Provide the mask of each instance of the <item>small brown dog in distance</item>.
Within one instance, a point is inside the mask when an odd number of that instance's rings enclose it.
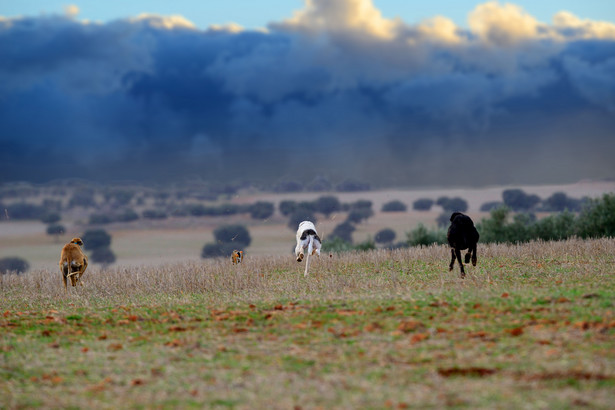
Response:
[[[66,244],[61,251],[61,256],[59,266],[62,273],[65,290],[67,292],[67,278],[70,278],[73,288],[79,282],[88,265],[88,257],[81,251],[81,246],[83,246],[83,241],[79,238],[73,238],[70,243]]]
[[[237,264],[242,262],[243,258],[243,251],[233,250],[232,253],[231,259],[233,264]]]

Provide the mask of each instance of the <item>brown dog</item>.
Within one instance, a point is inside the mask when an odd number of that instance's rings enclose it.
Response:
[[[233,250],[232,253],[231,259],[233,264],[237,264],[242,262],[243,258],[243,251]]]
[[[81,246],[83,246],[83,241],[79,238],[73,238],[70,243],[66,244],[63,248],[61,254],[61,258],[59,264],[60,269],[62,273],[65,290],[67,292],[67,278],[70,278],[72,287],[76,286],[88,265],[88,257],[81,251]]]

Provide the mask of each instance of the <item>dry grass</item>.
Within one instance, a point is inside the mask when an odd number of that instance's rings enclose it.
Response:
[[[615,296],[615,239],[524,244],[520,246],[478,245],[478,267],[468,267],[466,280],[458,279],[459,271],[447,272],[449,253],[445,246],[324,256],[313,260],[310,277],[304,279],[302,266],[289,257],[251,257],[235,267],[227,259],[162,265],[157,267],[90,269],[83,277],[85,284],[64,295],[59,271],[37,270],[21,276],[1,275],[2,315],[0,319],[0,407],[64,407],[133,408],[140,407],[283,408],[396,408],[415,407],[536,408],[609,407],[615,390],[615,319],[612,307]]]

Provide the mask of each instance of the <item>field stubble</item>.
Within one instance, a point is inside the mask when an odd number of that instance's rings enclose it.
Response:
[[[615,321],[613,307],[615,296],[615,239],[586,240],[519,245],[479,245],[478,267],[468,267],[466,280],[459,279],[458,268],[448,273],[449,250],[440,246],[387,251],[325,255],[313,260],[310,277],[304,279],[302,266],[289,257],[253,257],[234,267],[225,259],[142,267],[93,268],[85,273],[83,287],[74,288],[65,296],[59,272],[39,269],[24,275],[0,275],[2,302],[0,321],[0,407],[144,407],[283,408],[403,408],[407,407],[560,408],[586,406],[609,408],[615,389]]]

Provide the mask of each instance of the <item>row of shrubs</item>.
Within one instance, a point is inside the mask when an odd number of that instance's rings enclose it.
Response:
[[[524,212],[514,214],[507,206],[501,206],[490,211],[490,217],[481,220],[476,225],[480,235],[480,242],[487,243],[521,243],[533,240],[542,240],[546,241],[567,239],[573,237],[588,238],[615,237],[615,194],[605,194],[600,198],[587,200],[580,213],[576,214],[567,210],[549,215],[538,220],[534,214]],[[446,243],[446,228],[429,229],[420,224],[415,229],[408,233],[407,244],[413,246]]]

